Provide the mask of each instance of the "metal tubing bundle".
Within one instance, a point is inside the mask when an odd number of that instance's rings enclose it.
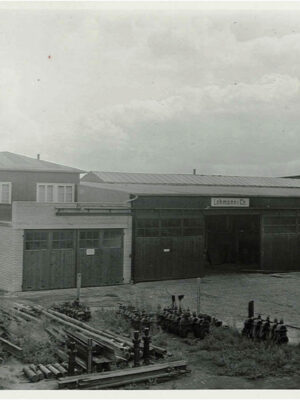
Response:
[[[91,316],[90,308],[79,302],[79,301],[76,300],[72,302],[67,302],[57,305],[52,306],[52,309],[59,312],[64,314],[72,318],[82,321],[86,321],[90,320]]]
[[[256,318],[254,315],[254,303],[252,300],[248,305],[248,318],[244,322],[244,326],[241,334],[251,339],[266,340],[271,341],[277,344],[281,344],[288,343],[287,328],[282,318],[279,322],[275,317],[274,321],[270,321],[269,315],[265,320],[259,314]]]
[[[140,330],[145,327],[149,328],[155,323],[161,327],[165,331],[178,335],[183,338],[190,336],[202,339],[209,333],[211,325],[217,326],[221,326],[222,322],[206,314],[201,314],[191,313],[189,309],[182,309],[182,301],[185,295],[178,295],[178,307],[176,304],[176,298],[173,294],[170,307],[166,307],[161,311],[157,313],[156,318],[153,315],[147,314],[143,311],[141,312],[131,306],[127,306],[120,304],[119,309],[119,313],[123,315],[126,319],[130,320],[135,330]]]
[[[120,304],[119,307],[119,314],[123,315],[126,319],[130,320],[131,323],[134,329],[140,331],[146,328],[150,329],[153,325],[155,322],[155,315],[153,314],[147,314],[144,310],[140,311],[131,306],[127,306]]]

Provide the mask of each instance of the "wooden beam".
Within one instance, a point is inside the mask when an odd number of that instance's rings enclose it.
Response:
[[[123,379],[133,379],[138,377],[142,375],[146,379],[152,379],[153,374],[163,372],[165,373],[174,370],[186,370],[187,365],[186,361],[180,360],[182,361],[177,361],[159,364],[137,367],[99,373],[90,374],[73,376],[74,377],[59,378],[59,388],[65,387],[69,385],[74,386],[79,386],[79,384],[88,386],[90,384],[91,386],[97,383],[97,385],[105,384],[115,382],[113,383],[120,384]]]
[[[16,356],[21,356],[23,352],[22,348],[1,337],[0,336],[0,341],[5,349],[12,354]]]

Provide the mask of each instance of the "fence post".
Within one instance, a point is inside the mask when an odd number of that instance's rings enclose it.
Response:
[[[80,298],[81,282],[81,273],[77,273],[77,295],[76,299],[79,304],[80,302]]]
[[[200,312],[200,290],[201,278],[197,278],[197,316]]]
[[[249,302],[248,305],[248,318],[253,318],[254,316],[254,302],[253,300]]]

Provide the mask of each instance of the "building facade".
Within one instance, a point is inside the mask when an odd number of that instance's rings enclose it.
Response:
[[[227,265],[235,265],[243,269],[278,271],[300,270],[300,182],[296,179],[272,178],[232,177],[215,176],[158,174],[131,174],[96,172],[91,172],[82,178],[81,186],[98,188],[100,193],[106,190],[127,193],[131,200],[133,223],[132,252],[132,275],[134,282],[152,280],[200,277],[210,270],[214,270]]]
[[[0,153],[0,289],[12,291],[41,290],[63,288],[74,288],[80,273],[83,287],[113,285],[124,283],[199,277],[210,271],[229,265],[235,265],[240,268],[256,270],[285,271],[300,270],[300,180],[284,178],[263,178],[208,176],[183,174],[135,174],[100,172],[89,172],[80,179],[84,171],[11,153]]]
[[[1,275],[0,288],[7,291],[37,290],[75,287],[78,274],[81,273],[82,287],[118,284],[131,281],[131,215],[126,203],[109,206],[90,202],[78,203],[78,192],[80,176],[84,171],[15,154],[5,152],[0,154],[0,269]]]

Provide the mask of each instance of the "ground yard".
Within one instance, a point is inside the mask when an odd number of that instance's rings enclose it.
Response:
[[[158,334],[153,339],[157,344],[166,345],[176,357],[187,359],[192,373],[178,380],[150,386],[151,389],[294,389],[300,389],[300,374],[294,374],[296,368],[299,372],[300,354],[299,345],[294,347],[300,340],[300,330],[289,329],[291,342],[295,344],[281,350],[271,347],[267,350],[249,340],[241,341],[235,330],[214,332],[210,338],[201,342],[194,340],[186,340],[166,334]],[[201,311],[213,315],[222,320],[231,327],[240,328],[247,314],[247,305],[249,300],[255,300],[255,312],[283,319],[288,324],[300,327],[300,315],[299,311],[300,297],[300,273],[276,274],[272,275],[260,274],[232,274],[207,275],[201,282]],[[108,315],[110,308],[116,307],[120,302],[155,311],[160,306],[168,305],[172,294],[185,294],[184,306],[194,311],[196,307],[196,279],[142,283],[134,285],[82,289],[81,300],[92,307],[94,318],[93,324],[100,326],[111,322],[106,317],[101,320],[101,309],[108,311],[103,313]],[[49,307],[54,301],[58,302],[73,300],[76,290],[55,290],[51,291],[5,294],[1,297],[3,301],[29,303],[33,302]],[[11,377],[10,389],[18,388],[29,389],[32,384],[20,383],[19,380]],[[18,368],[14,365],[0,366],[0,378],[8,368]],[[144,385],[131,389],[145,389]]]

